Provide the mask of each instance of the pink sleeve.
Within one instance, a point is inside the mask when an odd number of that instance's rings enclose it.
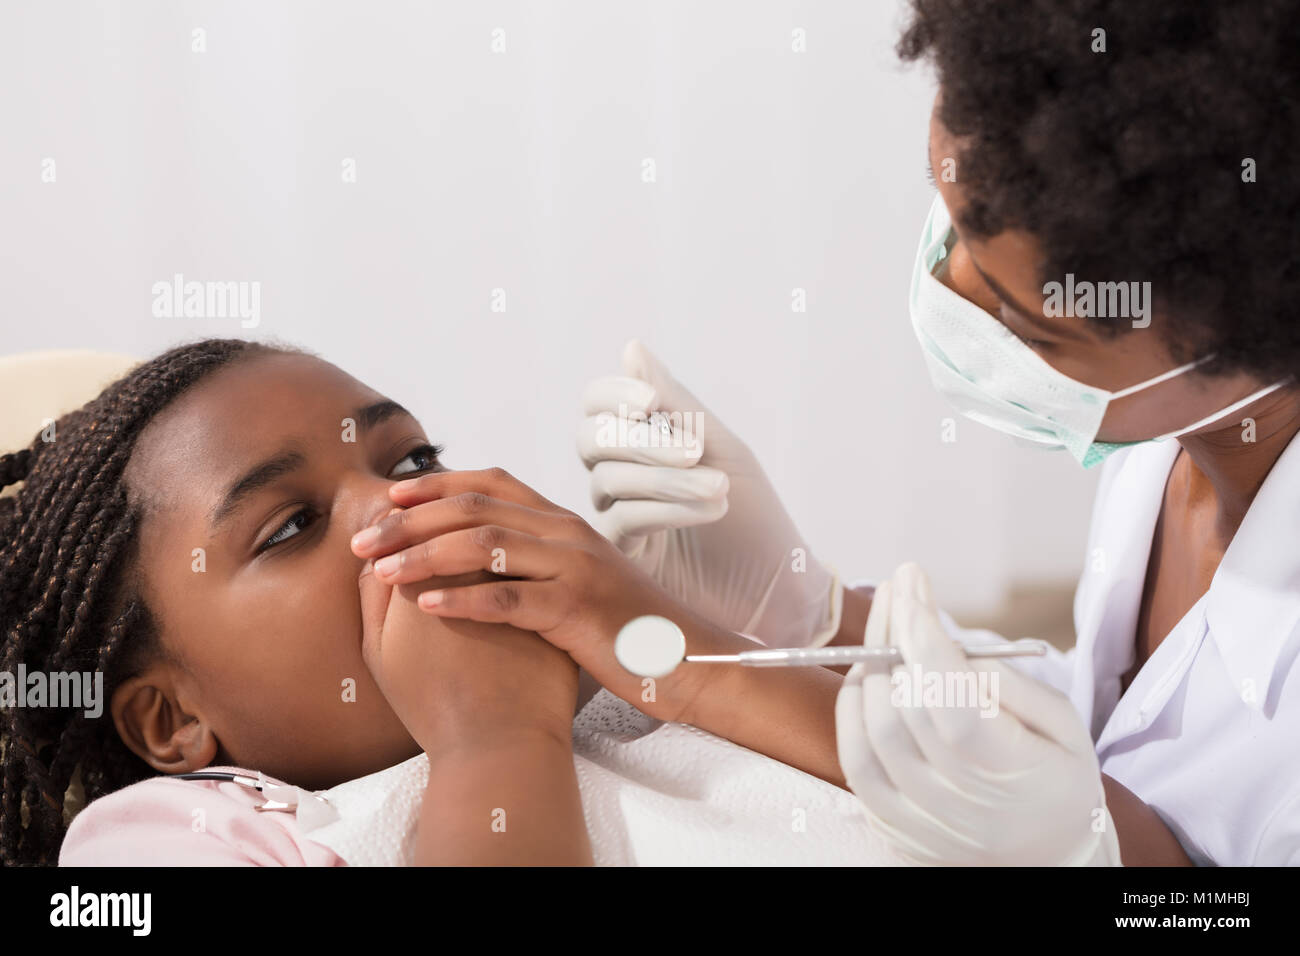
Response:
[[[91,802],[71,823],[61,848],[59,866],[346,866],[336,853],[299,833],[293,812],[259,812],[253,808],[264,801],[256,792],[231,782],[178,780],[153,777]]]

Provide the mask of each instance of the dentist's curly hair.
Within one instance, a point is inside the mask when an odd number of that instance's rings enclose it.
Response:
[[[0,670],[16,676],[19,663],[31,671],[103,671],[105,705],[115,687],[160,651],[156,622],[144,601],[135,569],[137,534],[141,518],[141,496],[129,494],[122,477],[139,435],[162,409],[209,373],[247,355],[291,349],[235,339],[209,339],[176,347],[137,366],[86,405],[56,420],[52,442],[38,434],[27,448],[0,456],[0,488],[22,481],[17,493],[0,499]],[[0,709],[0,864],[55,864],[66,827],[65,802],[76,773],[86,802],[156,773],[121,742],[106,706],[99,719],[86,718],[83,708],[7,707]]]
[[[1185,360],[1213,349],[1219,356],[1205,371],[1240,370],[1278,378],[1300,367],[1300,323],[1295,314],[1300,285],[1300,183],[1295,166],[1300,147],[1300,4],[1293,0],[1258,0],[1245,6],[1225,0],[912,0],[911,18],[897,47],[903,60],[930,59],[936,65],[942,96],[938,119],[963,143],[956,159],[957,180],[972,203],[957,227],[983,239],[1015,227],[1035,235],[1045,252],[1041,281],[1062,280],[1068,272],[1095,282],[1150,281],[1155,312],[1177,319],[1173,332],[1164,336],[1174,354]],[[1243,163],[1253,159],[1257,182],[1243,182]],[[1095,30],[1104,30],[1105,52],[1094,52]],[[1102,327],[1117,331],[1131,324],[1097,319]]]

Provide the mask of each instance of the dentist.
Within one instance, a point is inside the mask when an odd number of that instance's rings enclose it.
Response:
[[[846,587],[811,555],[753,454],[638,342],[624,350],[623,374],[590,384],[578,441],[604,532],[672,594],[719,624],[779,646],[862,643],[900,646],[907,661],[938,673],[995,672],[1001,689],[997,716],[895,703],[891,675],[850,670],[835,710],[840,763],[874,826],[900,854],[924,863],[1300,865],[1300,578],[1300,326],[1294,307],[1300,287],[1300,187],[1291,172],[1300,144],[1300,63],[1292,54],[1300,23],[1294,4],[1267,0],[1245,17],[1225,3],[1175,9],[1149,0],[1104,0],[1078,15],[1074,5],[980,0],[914,0],[899,54],[936,64],[940,87],[930,122],[929,163],[939,191],[922,226],[910,286],[910,320],[934,385],[966,416],[1008,434],[1061,449],[1081,467],[1103,467],[1075,609],[1076,647],[1036,661],[967,661],[956,645],[996,638],[961,628],[938,609],[920,569],[904,565],[886,584]],[[598,441],[600,429],[619,412],[706,415],[699,449]],[[1118,296],[1136,278],[1147,298]]]

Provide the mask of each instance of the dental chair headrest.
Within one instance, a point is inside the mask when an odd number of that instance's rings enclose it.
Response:
[[[47,419],[55,419],[95,398],[102,389],[142,360],[133,356],[89,350],[47,350],[0,356],[0,455],[26,447],[41,430]],[[20,485],[3,490],[0,494],[13,494]]]

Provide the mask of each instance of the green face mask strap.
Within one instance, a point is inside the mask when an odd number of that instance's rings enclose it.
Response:
[[[1108,442],[1093,442],[1085,454],[1082,465],[1086,470],[1103,463],[1109,455],[1123,448],[1138,444],[1143,444],[1143,441],[1114,443]]]

